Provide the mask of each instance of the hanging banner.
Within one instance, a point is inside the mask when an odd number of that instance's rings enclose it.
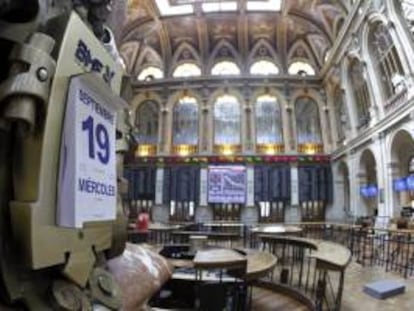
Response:
[[[246,168],[243,166],[210,166],[208,170],[208,203],[239,203],[244,204],[246,201],[246,193],[247,189],[246,184]]]

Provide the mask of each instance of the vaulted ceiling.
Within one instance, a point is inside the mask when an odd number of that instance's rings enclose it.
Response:
[[[285,71],[288,64],[295,59],[307,59],[317,69],[322,67],[327,53],[331,48],[350,9],[350,0],[212,0],[128,0],[128,15],[122,36],[121,52],[131,74],[136,74],[147,63],[159,63],[168,73],[168,66],[183,59],[189,59],[204,64],[211,62],[212,57],[232,57],[240,64],[247,64],[251,58],[272,58]],[[230,1],[237,5],[237,9],[230,12],[204,12],[201,3],[222,3]],[[280,2],[280,10],[268,11],[249,11],[247,3],[261,2],[265,3],[270,1],[274,3]],[[179,15],[168,15],[160,7],[161,2],[171,9],[184,5],[191,6],[191,13]]]

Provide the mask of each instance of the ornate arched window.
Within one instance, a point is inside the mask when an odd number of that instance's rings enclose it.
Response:
[[[357,115],[358,123],[358,127],[364,126],[368,124],[370,119],[369,111],[370,101],[370,97],[367,83],[364,76],[364,70],[363,66],[359,60],[355,59],[350,62],[349,68],[349,72],[348,76],[352,89],[354,102],[356,106]]]
[[[137,149],[138,155],[144,156],[153,155],[156,153],[156,147],[158,142],[159,112],[159,106],[156,102],[151,100],[147,100],[139,105],[137,109],[136,108],[135,126],[137,130],[138,150]]]
[[[276,75],[279,73],[279,69],[273,62],[266,60],[261,60],[254,62],[250,68],[250,74],[255,75]]]
[[[201,76],[201,70],[199,66],[193,63],[183,63],[185,64],[178,65],[175,69],[173,73],[173,77],[188,77]]]
[[[318,106],[315,100],[311,98],[306,96],[302,96],[297,99],[295,103],[296,129],[297,134],[298,150],[299,152],[308,153],[318,153],[323,151],[323,145],[320,124],[320,120]]]
[[[213,66],[211,70],[211,74],[214,75],[239,75],[240,73],[240,69],[235,62],[229,61],[220,61]]]
[[[378,75],[382,90],[386,99],[390,98],[394,94],[398,93],[404,88],[403,81],[403,71],[400,59],[395,46],[388,29],[383,23],[376,23],[375,25],[371,26],[369,36],[369,47],[372,61],[375,69]]]
[[[412,0],[394,0],[396,3],[400,2],[401,8],[401,14],[404,19],[407,26],[407,27],[412,35],[414,35],[414,1]]]
[[[153,66],[149,66],[145,68],[139,73],[138,78],[139,81],[150,81],[156,79],[162,79],[164,76],[163,72],[160,68]]]
[[[256,139],[259,153],[266,153],[271,154],[283,151],[281,149],[283,145],[283,140],[282,121],[280,105],[277,98],[275,96],[263,95],[257,98],[255,107]]]
[[[315,70],[309,63],[302,61],[295,61],[289,65],[288,72],[291,75],[302,75],[302,74],[311,76],[314,75],[315,75]]]
[[[229,95],[222,95],[216,99],[214,106],[214,145],[241,145],[241,109],[240,104],[238,100],[235,96]]]
[[[344,100],[343,95],[343,93],[339,86],[335,89],[334,96],[334,102],[336,121],[338,137],[338,141],[340,142],[344,141],[345,137],[346,131],[349,125],[349,121],[348,114]]]
[[[194,153],[198,142],[198,106],[196,98],[188,96],[182,96],[174,106],[173,115],[173,146],[180,146],[184,145],[193,147],[185,147],[184,149],[188,148],[191,149],[186,152],[182,151],[183,147],[179,150],[174,150],[178,153]],[[174,147],[177,149],[180,147]]]

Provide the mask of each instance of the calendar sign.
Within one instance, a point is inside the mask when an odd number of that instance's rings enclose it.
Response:
[[[81,228],[85,222],[104,221],[114,220],[116,216],[116,200],[117,190],[115,146],[116,140],[116,111],[119,107],[120,98],[115,96],[97,77],[89,74],[73,77],[70,82],[65,114],[61,146],[58,194],[58,226]]]

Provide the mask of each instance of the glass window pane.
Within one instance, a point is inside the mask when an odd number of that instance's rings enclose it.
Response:
[[[162,71],[160,68],[152,66],[150,66],[143,69],[138,76],[138,80],[143,81],[150,81],[156,79],[162,79],[164,76]]]
[[[264,12],[273,11],[280,11],[281,9],[281,0],[250,0],[252,1],[247,1],[247,10],[250,11],[266,11]]]
[[[217,98],[214,107],[214,142],[216,145],[223,144],[228,144],[237,145],[241,143],[240,131],[241,123],[241,113],[240,104],[236,97],[228,95],[224,95]]]
[[[259,97],[256,102],[256,126],[257,144],[282,144],[283,142],[282,126],[280,105],[279,104],[276,97],[267,95]]]
[[[158,104],[153,101],[147,101],[141,104],[140,104],[136,111],[135,127],[136,125],[138,132],[137,140],[139,144],[149,144],[156,145],[158,141],[158,121],[159,111]]]
[[[201,71],[200,67],[195,64],[191,63],[187,63],[177,66],[173,73],[173,77],[184,77],[199,76],[201,75]]]
[[[169,16],[178,15],[189,14],[194,12],[193,7],[191,4],[176,5],[171,5],[169,0],[155,0],[158,8],[162,16]]]
[[[317,103],[312,99],[308,97],[301,97],[296,100],[295,107],[296,122],[297,134],[297,138],[298,144],[307,144],[311,143],[316,144],[322,144],[321,131],[320,126],[319,113]]]
[[[211,72],[212,75],[238,75],[240,74],[240,70],[238,66],[234,62],[226,61],[222,61],[215,64],[212,69]]]
[[[197,100],[193,97],[184,96],[178,101],[174,107],[173,118],[173,144],[176,145],[186,144],[191,145],[198,145],[198,109]]]
[[[256,62],[250,67],[250,73],[254,75],[277,75],[279,72],[279,68],[273,63],[269,61],[265,60],[261,60]]]
[[[371,27],[369,43],[371,52],[374,57],[372,58],[375,69],[378,74],[379,79],[382,86],[382,90],[385,97],[388,98],[399,91],[401,88],[400,84],[402,80],[403,72],[399,56],[395,48],[394,43],[387,27],[383,23],[378,23]]]
[[[202,3],[202,10],[207,13],[210,12],[225,12],[236,11],[238,8],[237,2],[233,1],[218,1],[220,2],[216,2]]]
[[[299,75],[303,74],[310,75],[315,75],[315,71],[313,67],[308,63],[300,61],[296,61],[298,62],[294,62],[289,66],[288,71],[288,73],[291,75]]]

